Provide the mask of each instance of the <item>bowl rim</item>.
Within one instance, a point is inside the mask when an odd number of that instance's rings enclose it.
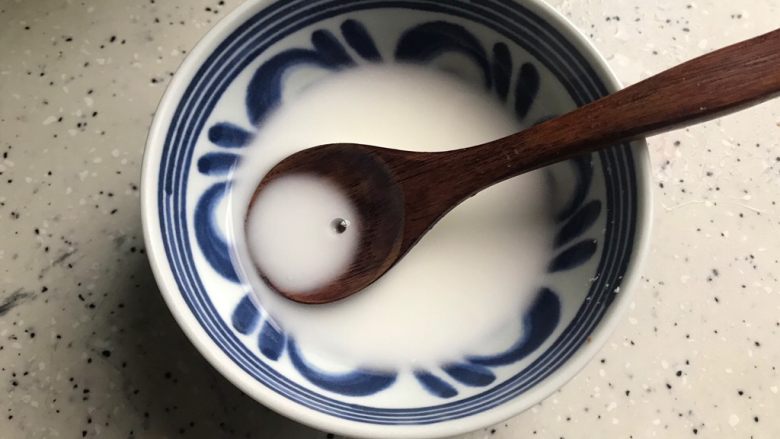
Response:
[[[650,161],[646,143],[643,139],[632,142],[631,147],[635,165],[638,201],[633,251],[621,285],[621,292],[594,329],[589,342],[578,348],[572,356],[551,375],[517,398],[480,413],[457,419],[431,424],[405,425],[390,425],[370,424],[338,418],[303,406],[252,380],[214,343],[192,313],[183,298],[169,266],[163,245],[157,207],[158,174],[162,149],[169,124],[182,95],[202,62],[224,38],[255,13],[280,0],[250,0],[241,4],[224,17],[202,36],[181,64],[162,96],[149,131],[143,157],[141,176],[141,212],[145,245],[155,279],[168,308],[183,331],[204,358],[236,387],[263,405],[293,420],[315,428],[349,436],[399,438],[428,438],[449,436],[473,431],[505,420],[521,413],[544,399],[577,375],[604,345],[626,311],[638,282],[639,270],[648,251],[652,212],[652,194],[650,182]],[[566,17],[542,0],[512,0],[522,5],[551,25],[584,57],[602,79],[609,92],[613,93],[622,87],[606,61],[591,42]]]

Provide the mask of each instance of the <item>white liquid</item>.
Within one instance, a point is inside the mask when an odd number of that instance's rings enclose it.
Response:
[[[277,288],[298,293],[305,293],[338,278],[351,264],[358,242],[358,226],[353,205],[349,199],[334,186],[314,177],[303,175],[296,175],[280,178],[270,183],[259,195],[247,217],[246,229],[247,243],[252,257],[260,269]],[[333,223],[337,219],[346,220],[351,225],[342,233],[337,233]]]
[[[311,286],[333,274],[334,267],[341,266],[350,250],[350,235],[333,236],[328,228],[333,218],[351,215],[335,201],[297,204],[312,199],[315,188],[287,188],[286,195],[261,206],[272,217],[276,208],[279,234],[246,246],[242,220],[233,221],[238,260],[258,299],[282,327],[311,352],[313,348],[348,365],[391,366],[434,365],[480,351],[493,339],[516,339],[522,310],[529,305],[540,285],[551,253],[552,232],[542,174],[534,172],[503,182],[464,202],[439,222],[395,267],[367,289],[345,300],[323,306],[300,305],[273,293],[258,277],[250,262],[249,252],[273,262],[278,276],[285,277],[285,258],[299,258],[314,269],[291,281]],[[284,104],[265,122],[235,177],[237,182],[232,201],[235,219],[245,218],[248,201],[261,178],[276,162],[301,149],[331,142],[352,142],[424,151],[439,151],[474,145],[513,133],[522,128],[503,103],[447,74],[409,66],[383,66],[349,70],[316,83],[294,96],[286,96]],[[315,208],[299,220],[285,215],[294,198],[295,206]],[[285,232],[285,221],[291,232],[306,223],[312,230],[303,234]],[[260,209],[250,215],[250,222],[263,221]],[[332,239],[341,240],[332,254]],[[335,210],[325,208],[332,202]]]

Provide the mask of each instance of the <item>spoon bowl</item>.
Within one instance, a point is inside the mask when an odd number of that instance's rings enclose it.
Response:
[[[254,261],[264,281],[274,289],[292,300],[303,303],[325,303],[346,297],[372,283],[396,262],[402,249],[403,227],[405,220],[404,195],[386,161],[378,154],[379,148],[355,144],[333,144],[306,149],[287,157],[274,167],[264,178],[256,190],[250,203],[250,210],[268,185],[281,178],[300,175],[306,175],[325,180],[344,193],[358,207],[359,218],[348,225],[341,225],[341,218],[334,218],[334,227],[356,227],[359,238],[357,249],[362,262],[354,262],[336,279],[308,291],[297,291],[279,287],[264,271],[260,261]]]

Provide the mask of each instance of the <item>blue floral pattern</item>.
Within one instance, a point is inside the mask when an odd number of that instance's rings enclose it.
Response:
[[[460,53],[472,61],[481,72],[485,89],[493,92],[502,102],[512,97],[514,111],[518,119],[525,122],[540,88],[540,73],[531,62],[517,66],[516,80],[512,88],[511,79],[515,74],[512,56],[506,44],[498,41],[489,53],[478,39],[462,26],[444,21],[432,21],[415,26],[402,34],[398,41],[393,55],[396,62],[424,64],[447,52]],[[340,39],[329,30],[319,29],[311,33],[311,47],[289,49],[274,56],[258,67],[250,80],[245,99],[247,116],[254,128],[258,128],[280,102],[286,73],[292,69],[304,66],[336,71],[368,63],[381,62],[385,59],[364,26],[356,20],[348,19],[339,25],[343,40],[361,59],[354,60]],[[484,356],[469,356],[455,363],[441,365],[437,371],[421,369],[410,372],[423,389],[439,398],[451,398],[460,394],[459,387],[488,387],[497,380],[493,369],[515,363],[530,355],[552,335],[561,318],[561,301],[551,288],[541,288],[532,305],[523,315],[521,336],[506,351]],[[228,121],[222,121],[208,128],[208,139],[218,150],[206,152],[197,161],[198,173],[217,179],[200,197],[196,205],[194,220],[196,240],[204,256],[213,269],[229,282],[241,283],[231,260],[229,246],[217,223],[215,213],[220,200],[229,192],[231,183],[226,177],[241,160],[240,150],[252,140],[255,132]],[[286,353],[295,369],[311,383],[322,389],[344,395],[357,397],[371,395],[391,387],[400,372],[358,369],[345,373],[330,373],[308,362],[294,339],[253,303],[247,294],[236,305],[231,317],[232,328],[241,335],[256,336],[258,349],[268,360],[277,361]],[[554,242],[556,254],[547,266],[550,273],[570,270],[583,264],[594,256],[599,243],[591,239],[576,240],[594,225],[601,213],[601,202],[597,200],[586,201],[593,177],[590,155],[570,161],[576,176],[576,190],[567,204],[557,215],[558,230]],[[538,123],[555,116],[548,115],[530,123]]]

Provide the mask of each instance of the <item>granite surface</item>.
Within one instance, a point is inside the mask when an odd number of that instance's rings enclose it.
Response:
[[[201,358],[177,326],[160,297],[144,253],[139,210],[139,171],[146,133],[161,94],[183,57],[213,24],[238,4],[238,0],[189,1],[133,0],[0,0],[0,387],[7,396],[0,399],[0,438],[162,437],[322,438],[334,436],[306,428],[271,412],[240,393]],[[650,139],[654,193],[654,238],[633,303],[607,344],[588,367],[562,389],[523,415],[461,438],[759,438],[780,438],[780,342],[780,100],[703,125]],[[780,0],[717,1],[555,0],[550,3],[571,19],[598,46],[623,83],[631,83],[690,57],[769,30],[779,22]]]

